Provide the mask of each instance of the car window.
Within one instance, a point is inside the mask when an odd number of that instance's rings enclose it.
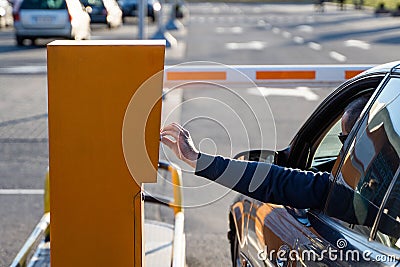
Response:
[[[319,167],[317,166],[323,163],[330,158],[336,158],[338,155],[342,146],[342,144],[338,138],[338,135],[341,131],[341,122],[340,117],[327,133],[321,142],[316,150],[312,164],[313,167]]]
[[[371,236],[376,240],[388,246],[394,247],[399,237],[400,230],[399,209],[398,199],[400,191],[397,180],[396,173],[400,165],[400,115],[399,111],[400,101],[400,79],[392,78],[387,84],[382,92],[365,116],[355,137],[348,145],[350,146],[342,165],[336,176],[337,181],[334,185],[327,203],[326,211],[328,215],[338,218],[367,237],[371,235],[371,230],[377,219],[378,225],[378,234]]]
[[[20,8],[23,9],[66,9],[66,4],[65,0],[24,0],[22,3]]]
[[[311,170],[314,170],[330,172],[332,169],[341,149],[343,144],[339,137],[340,133],[342,132],[341,121],[342,113],[334,121],[333,125],[328,128],[326,134],[321,138],[318,144],[318,140],[315,145],[316,148],[314,153],[311,164]],[[352,109],[356,109],[357,105],[362,105],[364,101],[368,101],[371,95],[371,94],[367,92],[350,101],[348,105],[352,103],[356,100],[360,100],[359,104],[353,104]]]
[[[103,7],[104,5],[103,6],[103,1],[101,0],[81,0],[81,3],[86,6],[96,6]]]

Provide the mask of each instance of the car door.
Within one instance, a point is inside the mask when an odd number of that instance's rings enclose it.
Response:
[[[297,134],[287,149],[277,152],[275,159],[276,164],[289,167],[304,169],[312,169],[316,171],[331,171],[342,146],[336,135],[340,132],[340,118],[346,105],[356,98],[366,94],[370,94],[376,89],[383,79],[383,75],[371,75],[352,80],[340,87],[323,102],[310,117]],[[319,255],[324,247],[330,245],[313,228],[308,218],[308,210],[301,210],[254,201],[250,214],[254,214],[249,222],[248,239],[254,241],[248,243],[247,258],[252,260],[251,265],[258,266],[261,260],[268,264],[272,263],[282,266],[294,261],[278,255],[284,255],[294,250],[299,252],[303,249],[311,250]],[[321,260],[316,266],[323,266],[325,258]]]

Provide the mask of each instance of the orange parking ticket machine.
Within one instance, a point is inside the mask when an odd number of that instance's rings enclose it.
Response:
[[[165,41],[54,41],[48,45],[48,79],[49,145],[50,187],[51,231],[51,267],[85,266],[108,267],[144,266],[142,231],[143,219],[143,202],[141,196],[141,184],[145,182],[156,182],[159,145],[159,133],[161,117],[161,101],[163,77]]]

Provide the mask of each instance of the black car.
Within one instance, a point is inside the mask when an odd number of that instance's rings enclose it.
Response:
[[[122,12],[119,7],[115,0],[79,0],[85,8],[89,15],[92,23],[100,23],[107,24],[108,28],[117,27],[122,25]]]
[[[400,60],[373,68],[342,84],[327,97],[304,124],[287,148],[279,151],[257,150],[242,152],[235,157],[240,160],[263,161],[283,166],[305,170],[330,172],[335,181],[330,188],[323,210],[301,209],[265,203],[240,195],[231,206],[229,212],[229,227],[228,238],[231,244],[232,266],[399,266],[400,260],[400,99]],[[345,107],[352,101],[361,96],[368,96],[369,100],[358,121],[350,133],[343,146],[338,137],[340,131],[340,120]],[[350,223],[331,213],[342,202],[353,209],[358,223]],[[344,198],[336,191],[339,182],[352,193],[352,198]],[[375,211],[373,227],[364,226],[362,222],[369,211]]]
[[[123,18],[126,17],[137,17],[138,15],[138,0],[119,0],[118,2],[123,14]],[[161,5],[159,1],[157,0],[146,0],[147,4],[147,16],[150,17],[152,22],[156,21],[159,15],[159,13],[161,9]]]
[[[92,23],[107,23],[107,11],[104,5],[102,0],[80,0],[88,12]]]

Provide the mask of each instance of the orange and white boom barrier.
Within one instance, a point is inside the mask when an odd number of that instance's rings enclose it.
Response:
[[[333,83],[342,82],[355,76],[372,67],[372,65],[229,65],[214,65],[210,66],[204,65],[194,66],[179,65],[177,66],[167,66],[165,69],[164,85],[168,87],[176,84],[194,81],[204,81],[215,82],[221,84],[239,84],[252,82],[256,84],[291,82],[322,83]]]

